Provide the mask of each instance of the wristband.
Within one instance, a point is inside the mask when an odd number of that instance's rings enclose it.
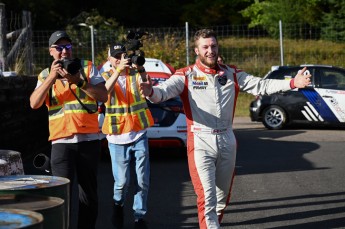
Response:
[[[290,80],[290,87],[291,89],[295,89],[296,88],[294,84],[294,78]]]
[[[147,97],[152,97],[154,93],[153,87],[152,90],[149,96]]]
[[[85,87],[86,83],[86,81],[85,80],[81,80],[75,85],[79,88],[81,88]]]
[[[116,71],[120,74],[122,72],[117,66]]]
[[[144,67],[138,70],[139,73],[144,73],[145,72],[145,68]]]

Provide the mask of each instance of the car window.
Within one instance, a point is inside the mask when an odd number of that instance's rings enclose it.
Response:
[[[278,70],[272,72],[270,76],[267,78],[272,79],[285,79],[294,78],[298,71],[299,70],[302,68],[298,67],[294,67],[292,68],[282,68]]]
[[[322,70],[321,83],[321,87],[324,88],[328,89],[345,90],[345,71],[339,71],[335,69],[324,69]]]

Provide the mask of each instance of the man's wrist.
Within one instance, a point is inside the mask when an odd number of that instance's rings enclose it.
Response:
[[[291,89],[295,89],[296,87],[294,84],[294,78],[290,80],[290,87]]]
[[[117,66],[115,70],[120,74],[122,71],[123,70],[120,70]]]

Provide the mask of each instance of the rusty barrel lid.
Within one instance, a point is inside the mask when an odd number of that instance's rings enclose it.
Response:
[[[0,190],[16,190],[37,189],[43,189],[52,187],[65,186],[65,185],[70,183],[69,179],[61,177],[54,176],[38,175],[12,175],[10,176],[1,176],[0,179]]]
[[[25,210],[19,209],[4,209],[0,208],[0,228],[2,229],[33,228],[42,228],[43,217],[42,214],[32,211]]]

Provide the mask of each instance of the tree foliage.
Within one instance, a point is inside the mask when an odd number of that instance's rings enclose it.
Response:
[[[106,43],[111,44],[117,42],[123,42],[124,38],[125,32],[123,27],[119,25],[119,24],[115,18],[106,18],[99,13],[95,8],[89,12],[84,11],[75,17],[70,20],[70,24],[66,26],[65,30],[71,37],[74,43],[80,46],[90,47],[88,43],[82,43],[91,40],[91,35],[90,26],[92,26],[95,34],[98,36],[94,36],[95,43]],[[96,52],[97,56],[95,57],[96,61],[94,62],[100,63],[107,58],[107,50],[102,50],[96,47]]]
[[[138,0],[128,0],[124,1],[112,0],[99,0],[95,1],[75,0],[58,0],[1,0],[0,1],[6,5],[6,9],[10,11],[21,12],[22,10],[26,10],[32,12],[34,29],[39,30],[54,30],[66,27],[67,25],[72,23],[71,19],[75,18],[82,12],[90,12],[95,9],[103,16],[106,18],[116,18],[120,25],[128,27],[147,27],[170,26],[176,26],[180,25],[180,17],[182,5],[189,3],[192,0],[171,0],[167,1],[155,0],[146,1]]]
[[[332,40],[345,41],[345,0],[328,0],[329,6],[328,10],[324,13],[322,18],[322,22],[325,26],[322,27],[322,31],[321,37],[324,39],[328,40]]]
[[[184,21],[189,22],[190,25],[195,26],[208,26],[232,24],[243,24],[248,22],[239,12],[239,10],[245,8],[250,4],[251,0],[231,0],[233,1],[225,0],[216,0],[212,1],[206,0],[195,0],[188,4],[183,5],[183,9],[181,13],[181,20]]]
[[[5,5],[7,10],[19,12],[23,10],[31,11],[33,25],[35,30],[53,30],[76,26],[76,22],[85,21],[89,16],[94,20],[90,23],[103,29],[127,27],[131,28],[180,26],[184,26],[185,22],[189,22],[189,26],[200,27],[234,24],[250,24],[251,27],[256,27],[263,28],[272,35],[278,36],[279,28],[278,23],[280,19],[285,25],[291,23],[303,23],[315,28],[322,24],[330,24],[326,28],[322,30],[322,37],[328,39],[339,38],[344,41],[345,0],[212,0],[170,0],[166,1],[156,0],[145,1],[141,0],[128,0],[124,1],[112,0],[99,0],[95,1],[75,0],[0,0]],[[110,25],[106,26],[102,20],[108,21]],[[290,34],[291,37],[297,34]]]
[[[295,23],[305,23],[311,25],[316,25],[320,20],[322,13],[322,8],[320,7],[322,2],[321,0],[262,0],[264,1],[255,0],[253,4],[241,11],[242,15],[247,18],[250,18],[250,27],[260,26],[267,30],[270,34],[277,37],[279,33],[279,21],[281,20],[284,24]]]

